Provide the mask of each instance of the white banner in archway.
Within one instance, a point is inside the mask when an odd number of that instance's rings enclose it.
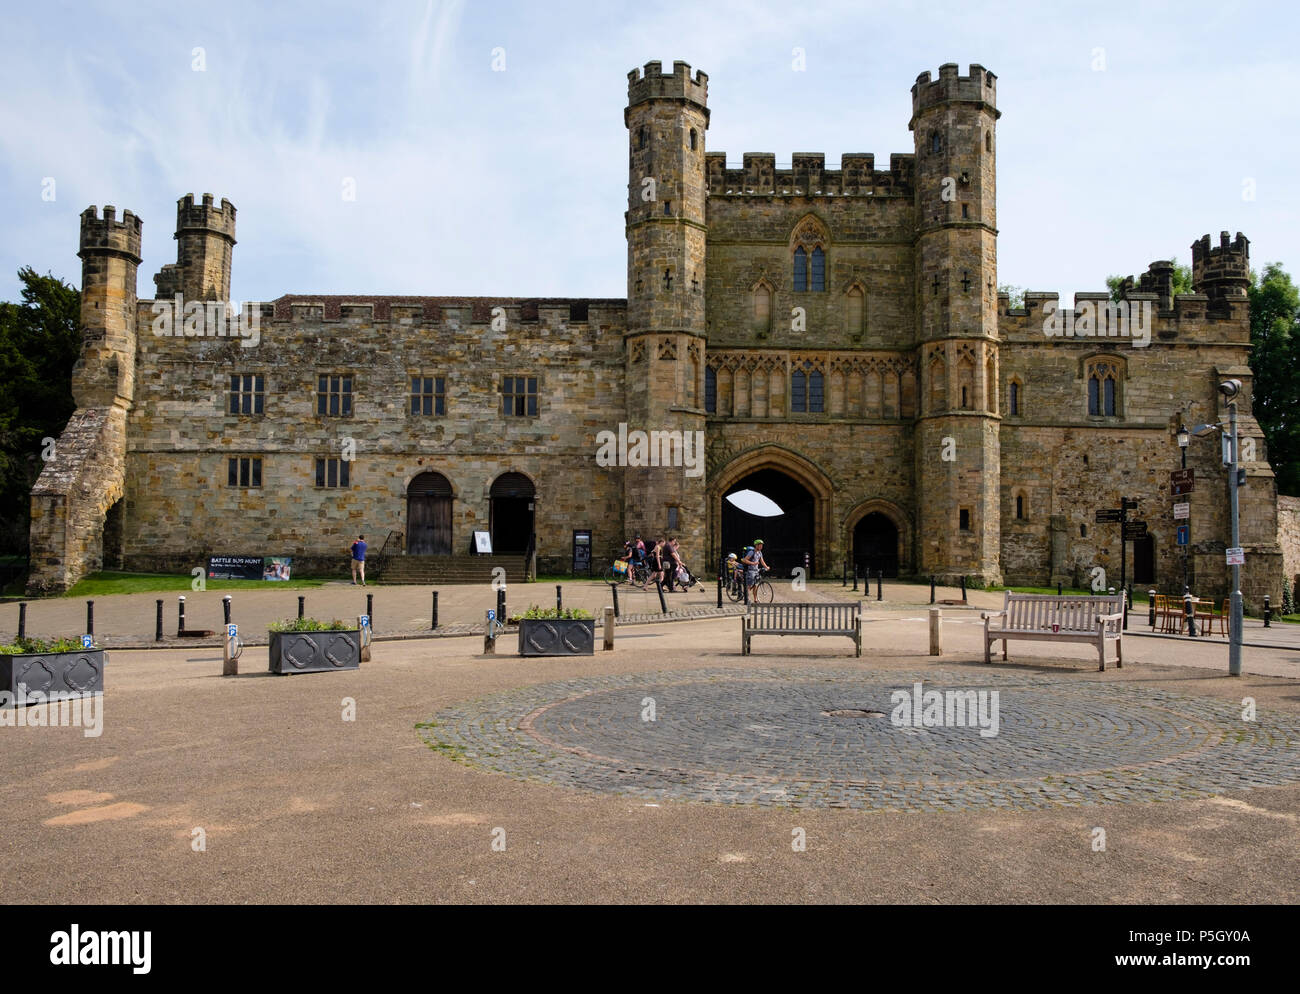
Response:
[[[726,500],[741,510],[749,514],[761,517],[772,517],[782,515],[783,511],[776,503],[767,497],[753,490],[741,490],[726,496]]]

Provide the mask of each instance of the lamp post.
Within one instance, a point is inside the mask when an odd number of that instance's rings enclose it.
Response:
[[[1190,441],[1190,433],[1185,423],[1180,423],[1176,436],[1181,456],[1181,467],[1184,471],[1187,467],[1187,451]],[[1183,546],[1184,578],[1184,595],[1188,594],[1190,590],[1189,563],[1190,545],[1190,515],[1187,521],[1187,543]]]

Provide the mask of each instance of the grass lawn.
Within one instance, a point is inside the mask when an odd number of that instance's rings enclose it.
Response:
[[[190,591],[193,579],[190,574],[149,574],[114,572],[99,572],[81,580],[63,596],[70,597],[87,597],[147,592]],[[206,590],[243,590],[279,588],[309,588],[322,586],[327,580],[317,578],[313,579],[292,579],[288,581],[240,580],[206,580]]]

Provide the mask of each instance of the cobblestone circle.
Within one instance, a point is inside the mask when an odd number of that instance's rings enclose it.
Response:
[[[1231,790],[1300,782],[1300,716],[1267,708],[1246,722],[1238,700],[1192,697],[1120,682],[999,673],[755,669],[666,672],[602,677],[541,684],[473,701],[440,712],[418,728],[432,749],[477,768],[541,783],[645,798],[802,807],[914,810],[1033,808],[1200,798]],[[892,694],[923,682],[923,690],[998,691],[998,734],[983,737],[973,718],[966,727],[907,727],[894,724]]]

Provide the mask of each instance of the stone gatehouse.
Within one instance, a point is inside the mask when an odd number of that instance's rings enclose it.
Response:
[[[830,169],[821,153],[745,154],[738,164],[706,148],[708,77],[682,62],[628,73],[627,298],[286,295],[227,320],[237,210],[228,200],[181,198],[176,217],[177,262],[155,276],[155,300],[137,300],[141,219],[91,207],[81,217],[85,346],[73,379],[78,409],[32,493],[32,589],[62,589],[102,563],[136,569],[190,569],[212,554],[289,555],[303,568],[340,571],[354,534],[412,557],[467,554],[475,531],[490,532],[497,552],[534,551],[540,571],[567,570],[575,529],[591,530],[598,569],[628,534],[675,534],[698,569],[761,534],[779,571],[807,562],[815,575],[838,575],[848,561],[870,571],[1038,584],[1086,582],[1100,565],[1117,584],[1122,550],[1130,579],[1180,588],[1185,571],[1202,590],[1223,590],[1229,501],[1217,441],[1194,439],[1186,457],[1196,476],[1187,556],[1177,544],[1168,473],[1179,466],[1176,427],[1225,420],[1218,380],[1241,379],[1240,418],[1248,486],[1241,494],[1247,604],[1281,584],[1274,477],[1250,405],[1247,238],[1203,237],[1192,244],[1195,293],[1172,295],[1172,264],[1158,260],[1112,305],[1106,293],[1078,294],[1068,310],[1053,293],[1028,293],[1018,309],[997,289],[996,76],[979,65],[922,73],[911,88],[912,149],[878,164],[873,154],[844,152]],[[634,450],[598,461],[599,435],[622,430],[704,442],[695,468],[667,451],[651,465]],[[738,489],[758,489],[783,507],[781,518],[750,518],[723,499]],[[1095,520],[1128,496],[1148,531],[1122,548],[1119,525]]]

